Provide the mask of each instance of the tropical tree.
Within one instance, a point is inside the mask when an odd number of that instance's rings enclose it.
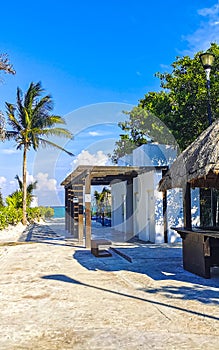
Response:
[[[124,113],[129,116],[129,119],[123,122],[117,123],[124,133],[120,135],[120,139],[115,144],[116,146],[112,155],[111,158],[114,163],[116,163],[118,158],[131,153],[135,148],[140,146],[149,142],[157,142],[167,144],[177,144],[172,134],[162,121],[162,120],[156,117],[141,106],[138,106],[133,108],[130,112],[124,111]]]
[[[41,144],[41,146],[50,146],[64,151],[70,155],[72,155],[72,153],[55,143],[49,140],[49,136],[62,136],[68,138],[72,138],[72,134],[66,129],[57,125],[66,123],[61,116],[51,114],[53,107],[53,103],[51,95],[42,96],[44,90],[41,86],[41,82],[35,83],[31,82],[27,91],[24,96],[21,89],[17,87],[17,95],[16,104],[6,103],[6,110],[8,119],[8,123],[12,128],[12,130],[6,130],[6,139],[12,139],[16,141],[17,149],[23,150],[23,164],[22,168],[23,180],[22,201],[23,211],[23,224],[27,223],[26,213],[27,203],[27,153],[32,147],[36,152]]]
[[[175,139],[181,150],[185,149],[190,143],[194,141],[203,130],[208,127],[207,104],[207,98],[206,76],[199,57],[202,52],[197,52],[192,59],[189,56],[179,57],[171,64],[171,72],[161,73],[157,73],[154,75],[160,79],[160,91],[156,92],[149,92],[145,94],[144,98],[140,100],[138,106],[127,112],[129,119],[125,122],[119,124],[123,131],[122,137],[133,143],[137,146],[142,144],[148,142],[148,135],[153,141],[162,142],[171,141],[171,134],[173,139]],[[215,60],[212,68],[210,77],[211,81],[211,102],[213,121],[219,117],[219,46],[213,42],[207,51],[215,54]],[[117,144],[115,156],[120,153],[122,140]]]

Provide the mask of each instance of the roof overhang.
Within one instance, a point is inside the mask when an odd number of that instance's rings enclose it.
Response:
[[[131,181],[135,177],[136,177],[140,174],[158,169],[161,170],[167,169],[167,166],[152,167],[154,166],[148,167],[126,166],[78,166],[75,170],[64,179],[61,183],[62,186],[68,187],[72,185],[77,185],[83,183],[87,175],[89,175],[91,180],[91,185],[109,185],[121,181]]]

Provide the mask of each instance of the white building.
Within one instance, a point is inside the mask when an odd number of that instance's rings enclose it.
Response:
[[[144,167],[143,171],[129,183],[126,181],[117,182],[111,185],[112,203],[112,226],[119,231],[125,232],[129,236],[135,236],[144,241],[149,241],[153,243],[160,243],[165,241],[172,242],[180,240],[180,236],[177,235],[176,231],[171,230],[171,226],[183,226],[182,194],[180,189],[171,190],[167,192],[166,205],[162,193],[158,191],[158,184],[167,168],[173,163],[177,155],[176,149],[172,146],[149,143],[142,146],[134,150],[132,154],[119,159],[118,166],[135,166]],[[193,223],[197,225],[199,222],[199,192],[197,189],[192,191],[192,203]],[[165,239],[165,234],[164,211],[167,206],[166,219],[168,225]]]

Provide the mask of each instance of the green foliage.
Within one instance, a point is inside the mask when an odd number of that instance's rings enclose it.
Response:
[[[6,203],[8,206],[8,207],[17,209],[22,208],[22,192],[23,191],[17,190],[7,197],[6,198]]]
[[[184,149],[199,136],[202,131],[208,127],[207,101],[208,95],[207,96],[206,75],[199,58],[201,52],[197,52],[193,58],[186,56],[181,58],[177,57],[175,62],[171,64],[172,69],[172,73],[157,73],[156,76],[160,79],[162,92],[154,93],[149,92],[145,95],[144,99],[140,100],[140,106],[149,111],[162,120],[165,125],[170,129],[181,149]],[[212,68],[210,77],[211,81],[211,102],[213,121],[219,117],[219,46],[216,44],[212,44],[208,51],[215,54],[215,60]]]
[[[40,213],[40,215],[41,217],[46,219],[47,218],[52,218],[54,215],[54,209],[49,207],[41,207],[43,206],[39,207]]]
[[[19,209],[11,207],[1,207],[0,210],[0,230],[5,228],[9,225],[15,225],[22,221],[22,210],[21,208]]]
[[[32,223],[36,221],[39,221],[42,216],[41,215],[40,208],[38,207],[34,207],[36,208],[27,208],[27,219],[29,223]]]
[[[3,199],[2,194],[0,191],[0,208],[4,206],[4,202]]]
[[[1,207],[0,210],[0,230],[4,229],[5,228],[9,225],[15,225],[22,221],[22,208],[18,208],[11,206],[7,206],[5,207]],[[54,216],[54,210],[53,208],[45,207],[36,207],[34,208],[27,208],[27,219],[29,223],[32,223],[41,219],[50,218]]]
[[[136,106],[130,112],[123,112],[130,117],[126,122],[121,122],[118,124],[124,133],[123,135],[120,135],[121,139],[116,142],[116,147],[112,156],[112,160],[116,163],[117,159],[127,154],[130,154],[135,148],[140,146],[149,142],[155,142],[167,144],[172,144],[176,145],[176,141],[170,131],[163,122],[145,109],[140,106]]]
[[[189,56],[177,57],[171,66],[172,71],[169,73],[156,73],[155,76],[159,78],[161,90],[158,92],[148,92],[140,101],[138,106],[134,107],[132,111],[125,113],[130,117],[127,121],[119,124],[124,133],[121,138],[117,143],[114,153],[114,159],[131,152],[130,146],[137,147],[151,139],[152,141],[162,143],[177,143],[182,151],[199,136],[202,131],[208,127],[207,101],[208,97],[206,82],[206,75],[199,58],[201,52],[197,52],[192,59]],[[215,60],[210,74],[211,86],[210,93],[213,121],[219,117],[219,47],[216,43],[212,43],[208,51],[215,55]],[[127,145],[127,147],[124,147],[124,140]]]

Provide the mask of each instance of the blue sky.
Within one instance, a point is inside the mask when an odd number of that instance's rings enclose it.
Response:
[[[174,61],[176,56],[191,55],[198,51],[207,49],[212,41],[218,42],[219,32],[219,2],[215,0],[186,0],[177,2],[172,0],[161,1],[129,0],[65,0],[61,1],[39,0],[35,3],[24,1],[11,1],[9,6],[5,1],[1,5],[1,23],[0,52],[7,53],[17,72],[15,76],[1,74],[2,82],[0,86],[0,109],[5,112],[5,101],[14,103],[18,85],[24,92],[31,81],[41,81],[47,93],[51,93],[54,99],[54,113],[64,116],[67,120],[67,125],[75,135],[75,140],[64,145],[75,153],[76,157],[69,159],[50,150],[43,150],[37,154],[30,152],[28,159],[29,179],[37,179],[39,184],[39,204],[58,204],[63,198],[60,182],[82,158],[92,162],[106,161],[105,154],[111,149],[120,132],[117,123],[124,117],[120,111],[129,109],[149,91],[158,91],[160,81],[154,77],[154,72],[170,70],[170,64]],[[21,173],[21,152],[16,151],[13,144],[3,143],[0,147],[0,186],[4,196],[12,192],[16,187],[14,176]],[[53,163],[48,162],[53,158]]]

